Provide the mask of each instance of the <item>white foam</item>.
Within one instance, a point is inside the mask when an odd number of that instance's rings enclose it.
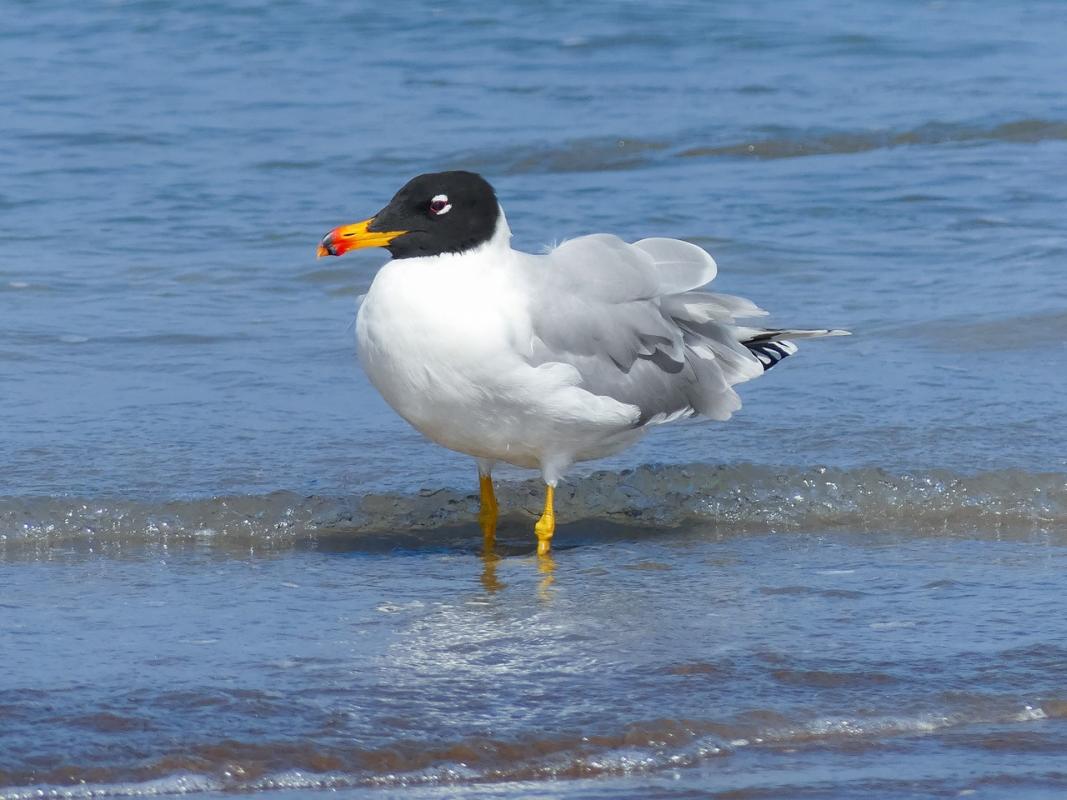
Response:
[[[912,628],[916,626],[915,621],[895,620],[894,621],[876,622],[870,624],[869,627],[874,630],[890,630],[897,629]]]
[[[1049,718],[1045,711],[1039,707],[1033,707],[1027,704],[1022,711],[1015,715],[1013,719],[1020,722],[1043,720]]]
[[[118,797],[151,797],[167,795],[178,795],[222,790],[223,786],[216,780],[203,776],[191,774],[183,774],[136,783],[96,784],[85,783],[69,786],[38,786],[0,789],[0,800],[50,800],[54,798],[68,800],[77,800],[81,798]]]

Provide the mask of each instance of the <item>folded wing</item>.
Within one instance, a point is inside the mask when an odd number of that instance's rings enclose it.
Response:
[[[573,367],[581,377],[581,387],[589,391],[639,408],[638,425],[654,424],[697,414],[724,421],[742,405],[733,385],[757,377],[797,348],[778,334],[831,335],[838,331],[774,331],[737,325],[739,319],[764,315],[764,311],[745,298],[697,290],[715,277],[717,268],[712,257],[696,245],[673,239],[646,239],[629,245],[613,235],[600,234],[573,239],[527,263],[534,339],[529,357],[532,364],[564,363]]]

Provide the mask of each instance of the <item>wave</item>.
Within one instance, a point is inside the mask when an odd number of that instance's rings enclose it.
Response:
[[[954,733],[957,743],[980,750],[1048,747],[1028,740],[1030,723],[1065,718],[1067,702],[1051,697],[1039,707],[984,695],[962,696],[935,712],[908,712],[798,717],[757,709],[729,719],[667,718],[641,720],[608,732],[544,734],[508,740],[490,736],[396,741],[383,747],[364,747],[353,742],[301,740],[254,742],[231,739],[194,744],[126,766],[69,762],[56,767],[0,772],[0,800],[146,796],[212,792],[241,793],[275,790],[341,789],[355,787],[472,786],[477,784],[624,777],[653,774],[696,766],[714,759],[728,759],[752,747],[788,755],[804,745],[855,752],[856,747],[902,736]]]
[[[1008,317],[996,317],[984,316],[977,318],[972,314],[907,324],[896,329],[895,333],[921,340],[929,347],[947,352],[1006,352],[1030,349],[1048,342],[1067,342],[1067,311],[1050,311],[1018,314]]]
[[[827,155],[844,155],[903,147],[995,143],[1033,144],[1042,142],[1067,140],[1067,121],[1027,118],[996,124],[931,122],[908,128],[865,129],[860,131],[775,127],[758,128],[751,136],[708,142],[691,141],[694,137],[684,134],[673,140],[657,140],[623,137],[582,138],[543,144],[526,144],[476,152],[461,152],[443,160],[453,166],[497,175],[540,174],[633,170],[668,162],[674,159],[735,159],[752,158],[765,160]]]
[[[857,132],[840,131],[808,132],[798,135],[785,131],[780,134],[745,142],[690,148],[678,154],[686,157],[739,156],[773,159],[833,154],[850,154],[897,147],[988,142],[1023,143],[1036,143],[1051,140],[1067,140],[1067,122],[1032,119],[1026,119],[990,126],[941,123],[930,123],[904,130],[889,129]]]
[[[867,530],[1032,532],[1067,527],[1067,473],[1003,470],[969,475],[943,470],[896,473],[877,468],[779,467],[746,464],[725,466],[695,464],[645,467],[619,472],[597,472],[565,484],[557,494],[557,511],[565,528],[642,532],[651,529],[699,528],[728,533],[840,529]],[[111,499],[45,498],[0,498],[0,544],[74,540],[165,541],[169,540],[293,542],[356,535],[387,549],[398,546],[464,541],[475,535],[476,494],[444,489],[408,495],[307,496],[290,492],[154,502]],[[525,530],[540,510],[542,487],[536,480],[500,484],[497,492],[504,515],[502,534],[510,527]]]

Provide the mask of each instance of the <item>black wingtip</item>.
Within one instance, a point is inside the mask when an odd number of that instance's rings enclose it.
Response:
[[[758,337],[743,343],[757,358],[763,367],[764,373],[789,356],[795,354],[799,348],[792,342],[783,340],[772,341]]]

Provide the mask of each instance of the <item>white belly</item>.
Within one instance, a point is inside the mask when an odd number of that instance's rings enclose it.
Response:
[[[369,378],[385,399],[403,418],[434,442],[475,457],[505,461],[525,467],[536,467],[600,456],[624,446],[640,434],[632,430],[633,408],[607,398],[596,397],[575,386],[580,379],[572,367],[557,363],[533,367],[522,357],[530,347],[529,311],[521,293],[521,281],[505,267],[438,257],[390,262],[378,273],[360,309],[357,331],[360,359]]]

